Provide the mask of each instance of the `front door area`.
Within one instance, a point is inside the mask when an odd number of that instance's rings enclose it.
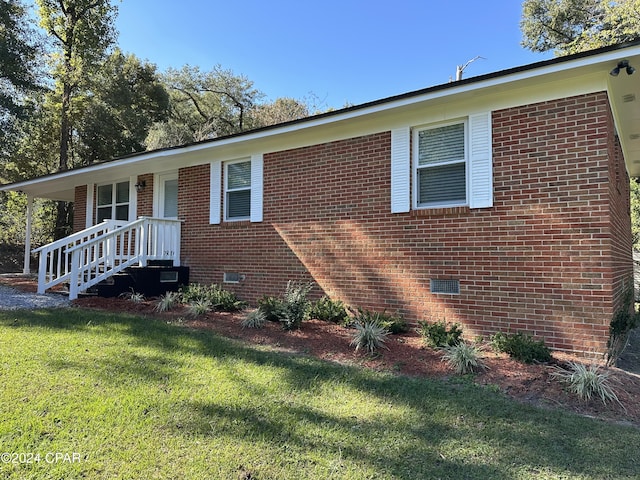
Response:
[[[156,185],[157,185],[154,206],[154,217],[163,218],[177,219],[178,215],[178,172],[162,173],[158,175]]]

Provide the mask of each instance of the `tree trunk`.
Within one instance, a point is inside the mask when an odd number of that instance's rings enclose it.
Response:
[[[60,141],[59,164],[59,171],[64,171],[68,169],[69,148],[71,133],[71,124],[69,114],[71,99],[71,94],[72,88],[67,82],[63,86],[63,90],[61,110],[61,124]]]
[[[73,214],[73,204],[68,202],[57,202],[56,209],[56,220],[54,234],[54,241],[68,236],[72,230]]]

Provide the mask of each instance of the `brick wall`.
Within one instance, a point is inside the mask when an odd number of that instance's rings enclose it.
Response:
[[[143,190],[137,194],[137,217],[145,216],[149,217],[153,216],[153,196],[154,184],[153,180],[154,178],[153,174],[148,174],[144,175],[137,176],[137,183],[145,182],[145,186]]]
[[[463,323],[468,338],[500,331],[524,331],[545,340],[555,348],[589,353],[604,352],[610,320],[631,270],[631,243],[628,207],[628,178],[618,143],[615,138],[606,94],[598,93],[493,112],[494,208],[482,209],[457,208],[413,211],[405,214],[390,214],[390,132],[264,155],[264,222],[228,222],[209,226],[209,165],[180,169],[179,216],[183,221],[183,262],[191,267],[192,281],[222,283],[223,271],[244,274],[242,283],[225,285],[253,303],[262,295],[282,293],[288,280],[315,280],[315,295],[328,294],[352,306],[402,312],[410,321],[444,319]],[[460,295],[430,294],[429,279],[459,279]]]
[[[75,187],[74,197],[74,201],[73,222],[72,231],[73,233],[78,232],[86,228],[86,215],[87,185]]]

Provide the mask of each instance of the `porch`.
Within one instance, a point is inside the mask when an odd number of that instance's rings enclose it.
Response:
[[[94,286],[99,284],[132,267],[146,267],[153,263],[173,267],[180,267],[180,252],[181,222],[175,219],[143,217],[131,222],[106,220],[101,223],[34,250],[33,253],[38,255],[38,293],[44,293],[48,290],[62,284],[69,284],[69,300],[77,299],[79,294]]]

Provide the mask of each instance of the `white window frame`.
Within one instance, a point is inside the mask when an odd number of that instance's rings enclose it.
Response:
[[[470,189],[469,131],[468,119],[465,118],[443,123],[424,125],[419,126],[412,129],[413,154],[412,171],[413,195],[413,207],[418,210],[456,207],[469,205]],[[420,170],[444,166],[461,164],[462,162],[465,166],[465,199],[461,202],[436,202],[425,204],[419,204],[419,184],[418,171]],[[464,158],[459,160],[453,160],[436,163],[424,166],[419,166],[419,135],[421,131],[462,124],[464,128]]]
[[[96,223],[98,223],[98,210],[107,206],[99,204],[100,197],[98,191],[100,187],[111,185],[112,189],[111,194],[112,194],[111,205],[111,220],[116,220],[116,211],[118,206],[127,206],[127,219],[118,221],[130,221],[132,213],[132,206],[137,202],[135,195],[132,191],[132,186],[131,179],[122,179],[111,182],[107,182],[96,184],[95,205],[95,215]],[[128,189],[128,201],[117,203],[117,185],[122,183],[127,183]]]
[[[229,217],[228,213],[229,211],[229,193],[234,192],[249,191],[251,197],[252,193],[253,183],[253,175],[250,174],[250,185],[246,187],[228,188],[228,171],[230,165],[242,163],[249,163],[251,171],[253,173],[253,167],[251,158],[245,158],[239,160],[227,162],[224,163],[224,176],[223,180],[224,188],[224,203],[223,207],[224,215],[224,220],[228,222],[239,221],[244,221],[251,220],[251,215],[253,208],[251,198],[249,204],[249,215],[241,217]]]

